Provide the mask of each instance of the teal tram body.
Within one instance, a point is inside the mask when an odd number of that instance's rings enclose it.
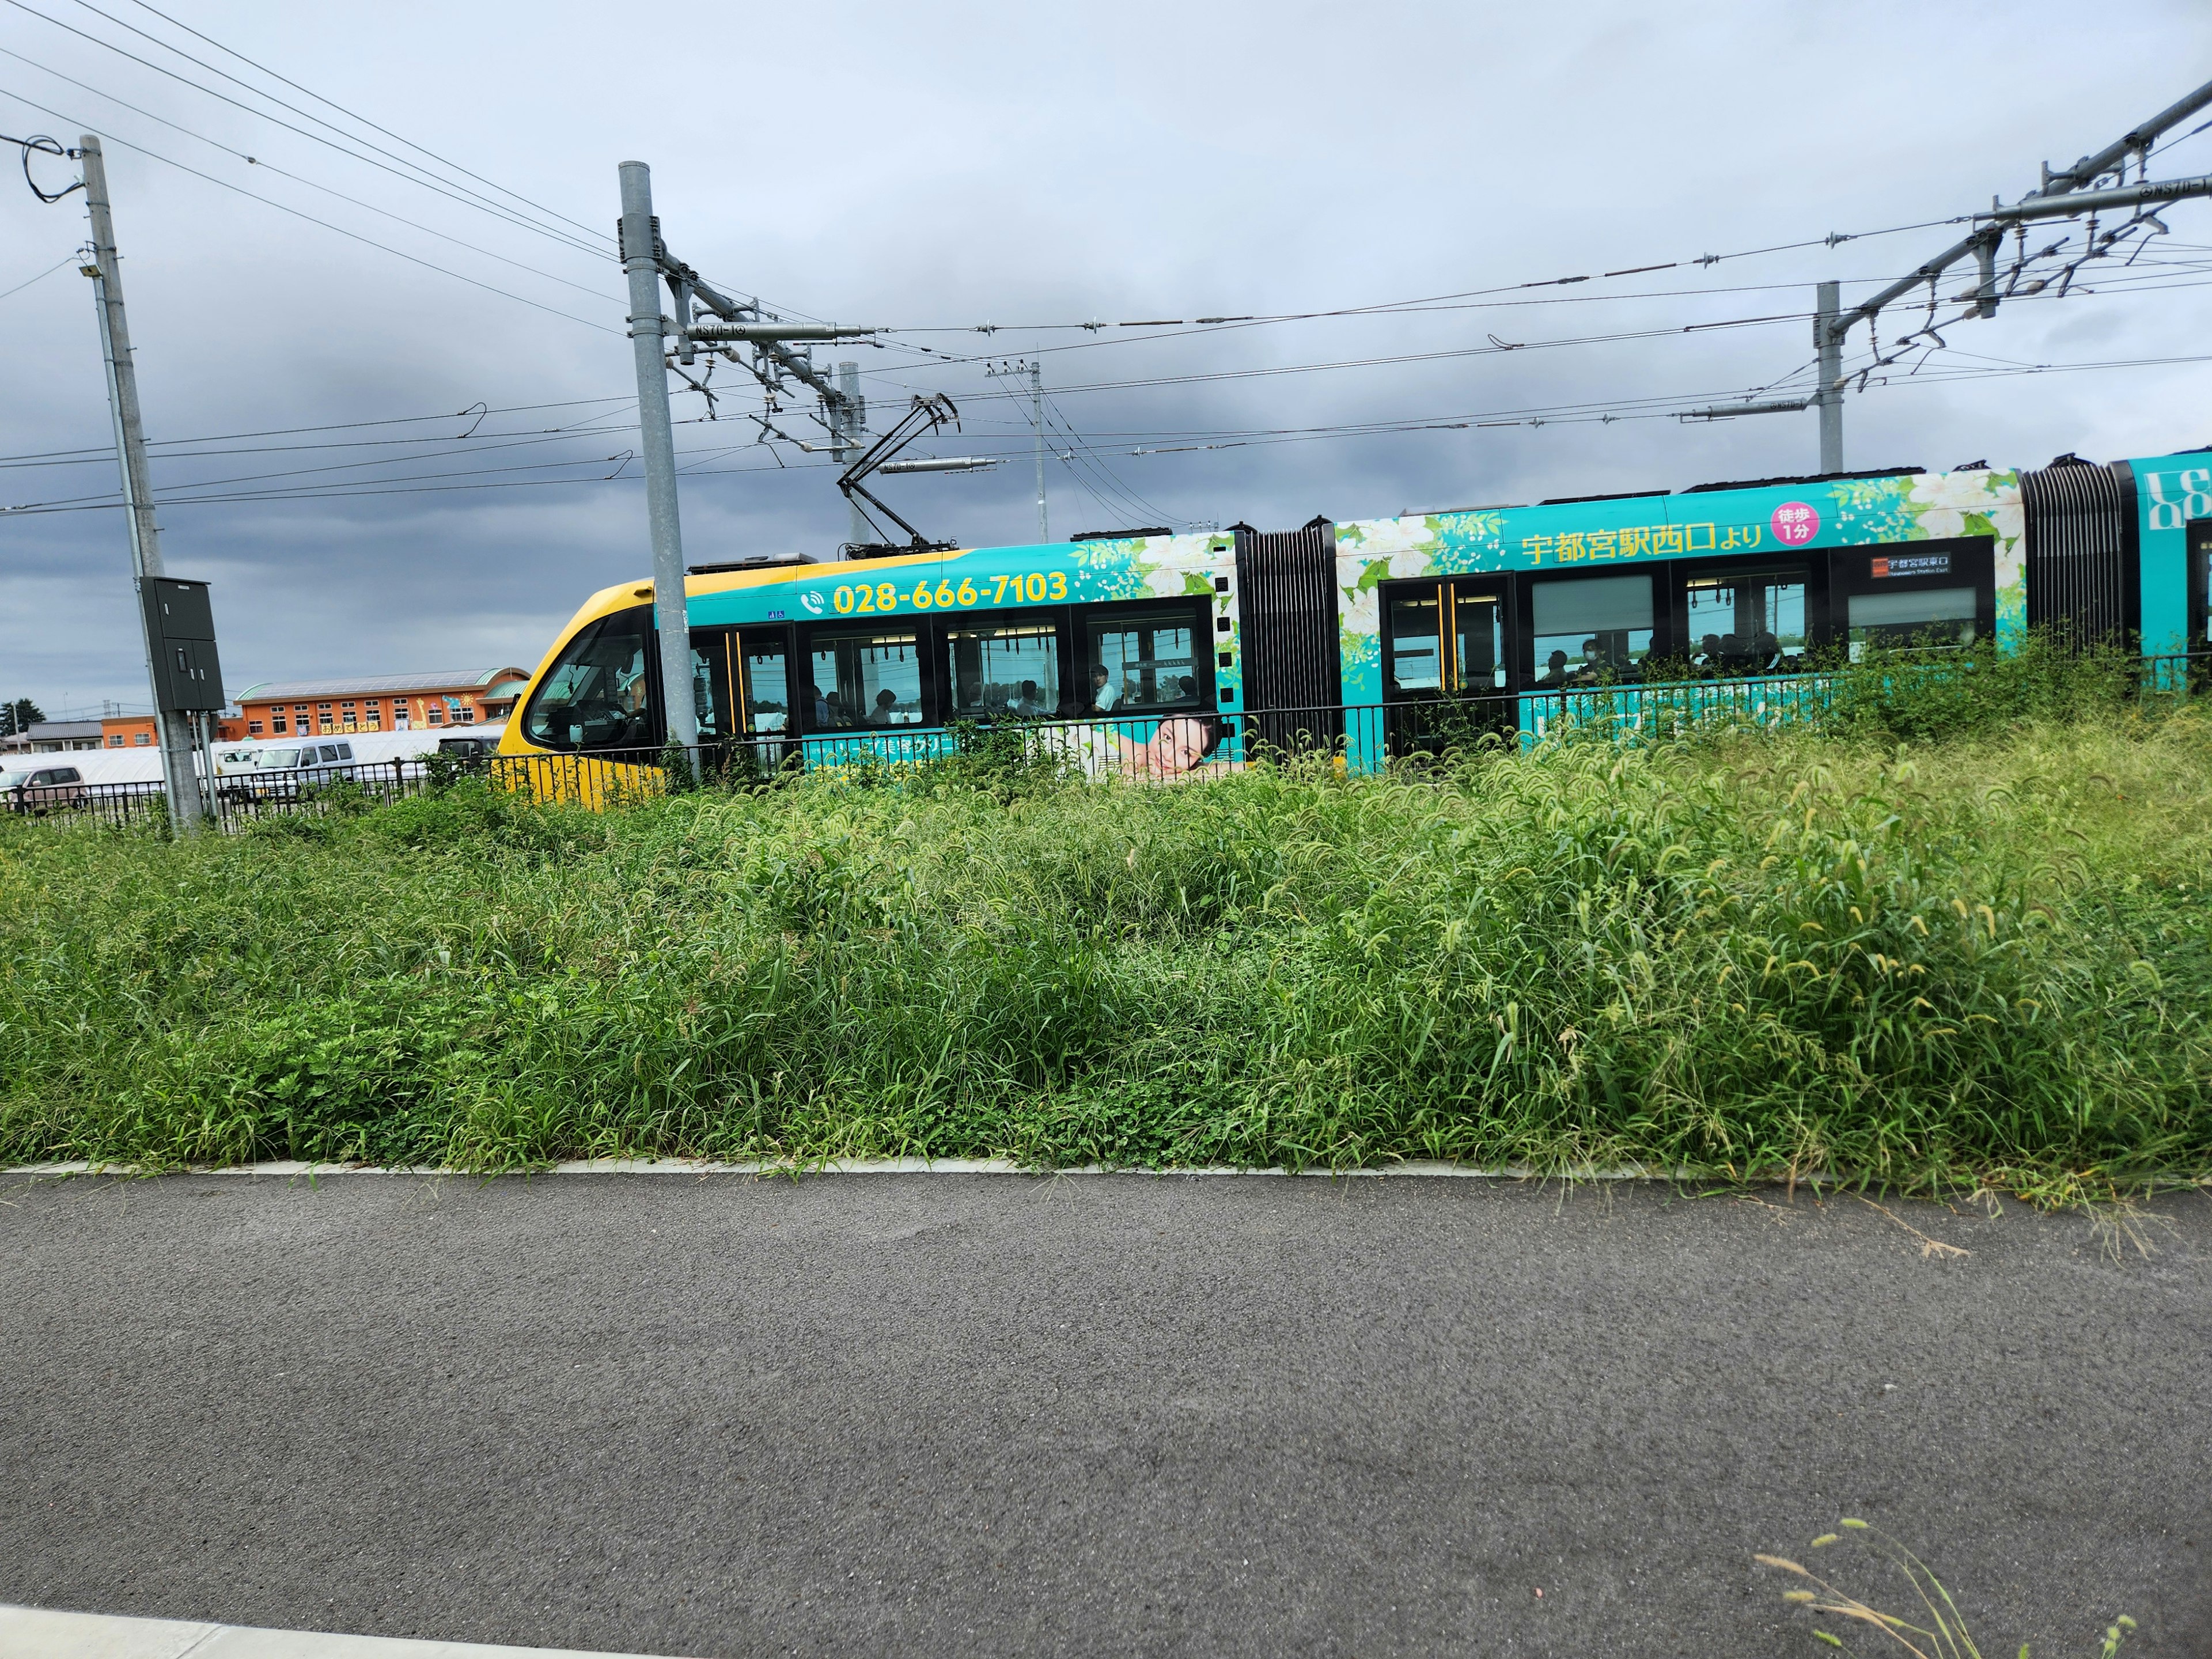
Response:
[[[1306,526],[1292,532],[1131,532],[1046,544],[929,550],[818,563],[792,557],[693,568],[686,585],[701,741],[783,766],[927,757],[975,730],[1017,720],[1088,769],[1184,775],[1276,750],[1327,746],[1357,767],[1431,745],[1466,723],[1531,737],[1596,708],[1635,722],[1721,706],[1785,720],[1819,683],[1820,664],[1893,647],[2014,649],[2033,625],[2063,627],[2075,639],[2125,641],[2160,671],[2208,649],[2208,561],[2212,561],[2212,451],[2099,465],[2066,455],[2042,470],[1893,471],[1607,495]],[[552,646],[507,726],[502,754],[649,758],[664,740],[652,586],[637,582],[594,594]]]

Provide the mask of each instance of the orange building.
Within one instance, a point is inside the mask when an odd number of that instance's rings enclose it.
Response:
[[[151,715],[102,716],[102,746],[108,749],[157,746],[156,723]],[[242,717],[224,714],[218,716],[215,741],[224,743],[238,742],[246,735],[246,723]]]
[[[243,719],[242,737],[249,738],[381,731],[419,730],[504,720],[528,681],[530,670],[507,665],[488,670],[258,684],[235,695]]]
[[[150,715],[130,716],[104,716],[101,724],[104,748],[153,747],[158,742],[155,719]]]

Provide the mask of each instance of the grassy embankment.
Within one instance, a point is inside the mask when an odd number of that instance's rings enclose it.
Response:
[[[906,777],[678,796],[604,814],[526,806],[473,786],[394,806],[173,846],[145,835],[15,823],[0,829],[0,1163],[65,1158],[204,1163],[285,1156],[499,1167],[616,1152],[785,1157],[1007,1154],[1039,1164],[1358,1164],[1427,1157],[1538,1166],[1686,1165],[1731,1175],[1840,1173],[1923,1191],[1986,1182],[2055,1200],[2212,1172],[2212,717],[2124,702],[2105,676],[2040,663],[1905,690],[1866,677],[1844,689],[1832,730],[1632,747],[1585,739],[1370,780],[1297,767],[1181,789],[1054,783],[970,763]]]

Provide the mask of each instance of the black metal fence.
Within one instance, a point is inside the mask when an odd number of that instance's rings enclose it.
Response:
[[[1204,781],[1256,763],[1308,760],[1363,772],[1429,760],[1485,743],[1524,748],[1581,731],[1624,741],[1662,740],[1698,732],[1766,730],[1823,718],[1836,706],[1839,678],[1820,673],[1579,686],[1468,698],[1231,712],[1161,709],[1141,717],[1055,720],[937,727],[885,726],[793,734],[768,733],[690,748],[417,759],[218,775],[212,815],[224,829],[240,829],[274,815],[355,811],[446,787],[470,775],[536,799],[604,807],[691,787],[745,787],[802,773],[890,781],[925,772],[1165,783]],[[157,824],[167,815],[162,785],[149,783],[25,786],[0,798],[7,811],[62,824]],[[2212,653],[2141,659],[2132,678],[2142,696],[2166,701],[2212,686]],[[1922,664],[1911,672],[1968,673],[1970,665]]]
[[[238,827],[272,815],[365,808],[422,793],[471,767],[417,759],[381,763],[358,762],[296,770],[217,775],[211,806],[203,787],[202,800],[218,823]],[[124,826],[163,823],[168,816],[165,787],[160,781],[25,786],[0,795],[0,806],[18,816],[69,824]],[[480,761],[471,769],[487,770]]]

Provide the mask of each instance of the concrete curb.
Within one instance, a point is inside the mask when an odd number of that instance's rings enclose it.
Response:
[[[91,1614],[0,1604],[0,1653],[25,1659],[523,1659],[525,1656],[561,1656],[562,1659],[627,1659],[624,1656],[557,1650],[231,1626],[219,1624]]]
[[[1045,1169],[1006,1159],[918,1158],[837,1159],[801,1163],[756,1160],[606,1158],[565,1161],[540,1168],[492,1173],[433,1166],[376,1166],[281,1160],[247,1164],[149,1170],[137,1165],[66,1162],[0,1167],[0,1176],[54,1177],[98,1175],[125,1176],[182,1174],[318,1180],[345,1176],[400,1176],[514,1180],[558,1176],[730,1176],[794,1178],[815,1176],[1011,1176],[1045,1178],[1080,1176],[1210,1177],[1346,1179],[1440,1178],[1504,1181],[1705,1181],[1728,1178],[1713,1173],[1685,1169],[1650,1170],[1634,1166],[1542,1170],[1525,1166],[1475,1166],[1441,1161],[1407,1161],[1387,1165],[1339,1170],[1315,1167],[1297,1170],[1230,1166],[1162,1167],[1089,1165]],[[1818,1185],[1832,1177],[1800,1177],[1798,1185]]]

